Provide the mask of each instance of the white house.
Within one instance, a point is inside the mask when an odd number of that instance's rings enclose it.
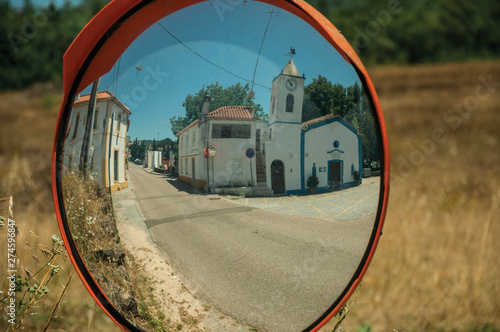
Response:
[[[130,122],[129,117],[131,113],[129,109],[109,91],[97,92],[96,103],[91,133],[89,160],[89,172],[97,181],[102,188],[111,188],[111,192],[128,187],[125,158],[127,149],[126,144],[127,134]],[[87,114],[89,105],[90,95],[83,95],[73,103],[73,116],[67,132],[64,149],[64,159],[63,163],[67,171],[73,172],[79,169]]]
[[[148,150],[146,153],[146,167],[150,168],[153,170],[156,168],[163,168],[162,165],[162,151],[156,151]]]
[[[179,173],[180,179],[197,187],[214,188],[213,192],[242,193],[228,188],[247,187],[245,194],[255,195],[303,194],[308,192],[307,179],[312,175],[316,175],[320,181],[317,191],[323,191],[341,189],[356,185],[353,173],[362,171],[361,154],[361,137],[354,127],[341,118],[332,114],[302,123],[302,113],[305,77],[299,72],[291,59],[278,76],[273,80],[269,116],[269,124],[254,117],[253,108],[238,106],[226,106],[208,114],[209,98],[205,100],[201,119],[195,121],[179,132]],[[251,160],[245,155],[249,148],[255,150],[255,157]]]
[[[184,128],[178,133],[179,145],[178,155],[179,161],[179,178],[183,181],[191,184],[196,187],[215,192],[231,192],[231,188],[249,188],[256,187],[259,179],[257,174],[258,162],[263,163],[260,142],[260,131],[267,127],[267,122],[255,118],[253,107],[241,106],[226,106],[209,113],[210,96],[206,96],[202,110],[202,118],[195,121]],[[257,156],[252,160],[246,157],[245,152],[249,149],[253,149]]]

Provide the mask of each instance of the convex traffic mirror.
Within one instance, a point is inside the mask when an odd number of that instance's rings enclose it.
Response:
[[[64,98],[56,133],[53,162],[54,193],[60,227],[72,259],[84,283],[101,307],[125,330],[149,330],[152,319],[168,326],[177,320],[185,330],[209,326],[206,320],[229,319],[236,325],[267,331],[288,331],[317,330],[341,308],[361,281],[379,240],[388,199],[389,166],[387,137],[379,103],[373,86],[359,58],[336,28],[311,7],[300,0],[232,1],[135,1],[114,1],[99,13],[76,39],[64,57]],[[175,279],[198,304],[181,305],[161,285]],[[157,282],[146,290],[139,280],[151,280]],[[215,319],[209,310],[221,314]],[[159,277],[152,272],[166,271]]]

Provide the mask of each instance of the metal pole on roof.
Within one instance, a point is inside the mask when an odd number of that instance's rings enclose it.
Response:
[[[84,134],[82,144],[82,149],[80,157],[80,162],[79,169],[82,174],[86,175],[88,169],[89,155],[92,139],[92,133],[95,114],[95,110],[98,90],[100,82],[100,78],[98,78],[93,84],[89,101]]]

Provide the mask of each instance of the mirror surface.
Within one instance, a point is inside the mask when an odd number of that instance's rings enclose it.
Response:
[[[245,325],[268,331],[297,331],[306,329],[329,311],[353,280],[370,248],[380,203],[381,135],[371,101],[357,72],[316,30],[301,19],[281,8],[255,1],[241,1],[236,5],[220,8],[209,2],[202,2],[169,15],[149,27],[124,52],[111,70],[76,96],[70,116],[64,120],[67,129],[64,141],[62,184],[67,220],[80,255],[99,286],[122,315],[131,321],[138,315],[139,294],[130,284],[134,253],[141,245],[138,239],[150,238],[176,276],[201,302]],[[132,223],[136,240],[122,234]],[[155,269],[168,268],[157,262]]]

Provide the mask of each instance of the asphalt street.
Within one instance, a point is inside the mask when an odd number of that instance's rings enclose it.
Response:
[[[204,194],[175,179],[146,172],[138,166],[130,165],[129,180],[133,183],[135,194],[144,218],[144,222],[161,251],[189,290],[207,304],[232,317],[243,324],[253,326],[265,331],[299,331],[305,329],[328,309],[346,286],[357,268],[366,249],[376,216],[367,210],[361,218],[349,220],[336,220],[332,218],[317,218],[300,214],[301,206],[307,207],[307,202],[294,199],[295,214],[288,214],[250,205],[247,201],[237,201],[215,195]],[[345,207],[337,213],[343,215],[374,195],[368,191],[349,208]],[[330,204],[342,206],[329,199]]]

